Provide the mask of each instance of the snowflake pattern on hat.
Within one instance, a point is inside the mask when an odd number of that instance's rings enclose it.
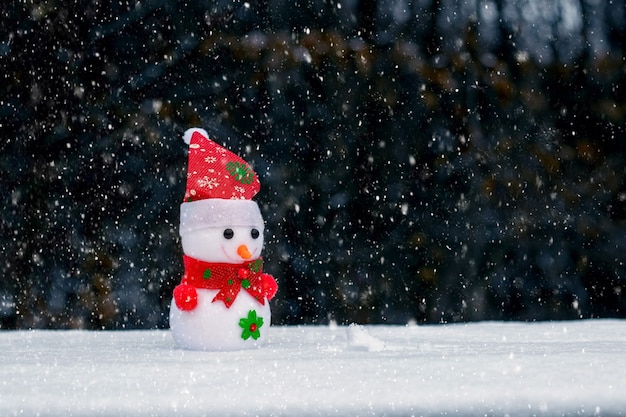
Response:
[[[199,131],[194,131],[190,138],[189,147],[187,185],[184,201],[189,202],[200,200],[216,198],[221,199],[244,199],[249,200],[260,190],[260,183],[256,174],[247,162],[235,154],[209,139]]]

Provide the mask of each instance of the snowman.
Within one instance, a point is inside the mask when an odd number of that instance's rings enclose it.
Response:
[[[184,201],[181,205],[179,231],[184,254],[183,258],[185,271],[180,284],[175,287],[170,310],[170,328],[175,342],[182,348],[196,350],[234,350],[256,348],[265,340],[271,320],[271,313],[268,301],[272,299],[278,288],[273,276],[263,273],[263,261],[260,255],[263,245],[264,222],[257,203],[250,199],[260,190],[260,184],[256,174],[244,160],[208,138],[208,133],[204,129],[194,128],[186,131],[183,138],[189,146],[187,185]]]

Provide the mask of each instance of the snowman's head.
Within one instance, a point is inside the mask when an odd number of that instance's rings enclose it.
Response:
[[[187,186],[180,213],[180,232],[183,249],[186,255],[209,262],[239,263],[259,258],[263,244],[263,221],[258,205],[252,199],[261,187],[257,175],[249,164],[240,157],[208,138],[207,132],[199,128],[192,128],[187,130],[183,136],[185,143],[189,145],[187,177]]]
[[[181,237],[184,252],[186,255],[203,261],[235,264],[259,258],[263,245],[263,228],[261,224],[260,226],[237,226],[213,227],[196,230]]]
[[[180,231],[183,250],[186,255],[207,262],[217,262],[234,264],[256,259],[260,256],[264,241],[263,237],[264,223],[258,206],[255,202],[248,200],[227,200],[214,199],[181,204],[181,227]]]

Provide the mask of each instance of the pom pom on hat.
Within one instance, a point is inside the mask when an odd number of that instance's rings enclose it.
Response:
[[[188,145],[190,145],[192,137],[194,133],[198,133],[199,134],[205,138],[208,138],[209,136],[206,130],[205,130],[201,128],[191,128],[186,130],[183,136],[183,138],[184,142]]]
[[[257,204],[250,199],[260,190],[260,183],[257,176],[248,163],[238,156],[208,138],[207,132],[200,128],[191,128],[184,133],[183,139],[189,146],[187,185],[183,204],[181,206],[181,215],[180,234],[205,227],[248,225],[262,224],[262,218]]]

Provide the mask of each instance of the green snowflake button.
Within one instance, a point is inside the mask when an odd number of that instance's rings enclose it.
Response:
[[[239,326],[243,329],[241,336],[242,340],[247,340],[251,337],[256,341],[260,336],[260,329],[263,325],[263,318],[257,316],[256,310],[250,310],[248,313],[247,318],[241,318],[239,322]]]

